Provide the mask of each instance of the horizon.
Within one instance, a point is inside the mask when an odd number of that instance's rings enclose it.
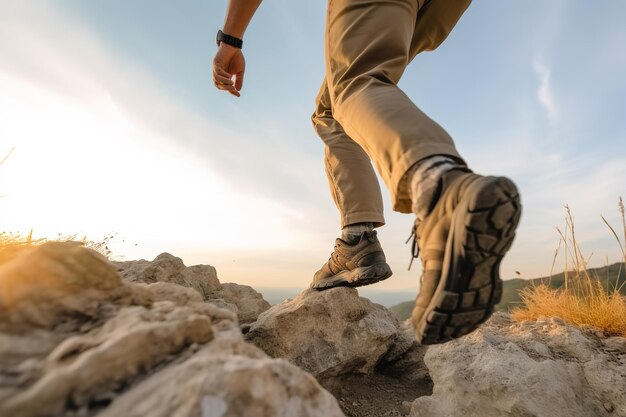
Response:
[[[325,3],[263,2],[244,38],[246,77],[241,99],[234,99],[212,87],[210,65],[215,48],[214,35],[221,27],[227,2],[190,1],[181,6],[162,1],[111,2],[101,3],[72,0],[49,0],[0,3],[0,160],[14,149],[0,168],[0,230],[27,235],[32,228],[34,238],[54,238],[57,234],[87,236],[94,241],[116,232],[109,245],[117,259],[152,259],[164,251],[180,257],[186,265],[209,264],[217,269],[220,280],[265,288],[307,287],[314,271],[325,262],[339,233],[338,215],[331,199],[323,167],[323,145],[311,127],[310,116],[323,74],[323,33]],[[623,117],[626,93],[626,56],[619,52],[626,41],[626,29],[619,18],[626,13],[626,3],[614,0],[590,7],[583,1],[550,0],[528,9],[527,3],[489,0],[472,4],[450,36],[437,51],[420,54],[408,68],[399,86],[426,112],[449,131],[472,168],[480,173],[510,176],[520,188],[524,210],[515,243],[501,265],[504,279],[548,276],[559,238],[554,228],[564,223],[566,203],[574,213],[577,236],[585,255],[592,254],[591,266],[620,262],[619,247],[600,217],[601,213],[614,225],[619,223],[618,198],[626,195],[626,122]],[[410,247],[403,243],[410,234],[413,217],[391,212],[389,195],[383,190],[387,224],[378,233],[395,276],[373,287],[377,291],[417,291],[421,268],[416,264],[409,273]]]

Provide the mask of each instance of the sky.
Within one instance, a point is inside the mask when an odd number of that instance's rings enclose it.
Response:
[[[339,217],[329,192],[323,164],[323,145],[309,121],[324,73],[324,1],[265,0],[244,36],[246,75],[240,99],[215,89],[210,78],[216,31],[222,27],[227,1],[96,0],[0,0],[0,158],[10,152],[0,171],[0,231],[27,233],[32,229],[35,237],[79,235],[96,241],[114,232],[110,245],[117,259],[151,259],[163,251],[181,257],[187,265],[202,263],[216,266],[220,280],[262,287],[304,287],[329,256],[339,232]],[[591,3],[581,0],[547,0],[540,2],[481,0],[472,4],[443,45],[435,51],[417,55],[398,84],[414,102],[452,135],[462,155],[477,173],[510,176],[521,190],[524,210],[516,241],[502,264],[503,278],[549,275],[559,239],[556,226],[563,228],[566,203],[574,213],[577,237],[592,266],[620,261],[620,249],[599,215],[619,225],[618,198],[626,195],[626,64],[625,1],[615,0]],[[405,242],[412,228],[413,216],[391,212],[390,198],[383,185],[387,224],[378,233],[395,276],[376,286],[384,290],[417,289],[421,268],[407,269],[411,250]]]

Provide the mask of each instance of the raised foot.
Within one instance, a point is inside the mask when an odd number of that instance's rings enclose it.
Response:
[[[417,339],[423,344],[438,344],[469,334],[492,316],[495,306],[500,302],[502,295],[502,283],[499,272],[501,260],[512,244],[521,213],[521,205],[519,195],[514,184],[505,177],[485,177],[477,182],[470,198],[457,208],[453,216],[444,259],[445,267],[437,289],[429,306],[426,310],[414,315],[414,324]]]

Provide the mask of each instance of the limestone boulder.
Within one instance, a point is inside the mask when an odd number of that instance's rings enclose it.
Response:
[[[424,358],[434,384],[432,395],[419,398],[413,403],[410,416],[415,417],[471,416],[490,417],[562,417],[568,416],[626,417],[626,341],[622,338],[608,338],[595,329],[574,327],[557,318],[516,323],[506,314],[497,314],[480,329],[465,337],[439,346],[430,347]]]
[[[396,315],[382,306],[358,296],[357,290],[349,288],[336,288],[323,291],[307,290],[292,299],[273,306],[268,310],[262,313],[246,335],[247,340],[251,342],[273,357],[283,357],[321,379],[344,374],[365,374],[373,372],[374,368],[399,341],[404,344],[404,351],[410,348],[403,335],[399,333],[400,324]],[[399,358],[402,348],[393,354]]]
[[[215,268],[209,265],[196,265],[188,267],[184,265],[183,260],[168,253],[161,253],[152,261],[143,260],[119,262],[115,262],[121,277],[128,282],[144,283],[167,282],[194,289],[206,300],[212,293],[219,290],[221,285],[218,279]]]
[[[251,416],[284,417],[302,416],[315,417],[339,417],[343,416],[334,397],[320,387],[313,377],[284,360],[268,358],[264,353],[240,342],[221,344],[202,350],[185,362],[171,366],[163,371],[153,375],[114,401],[99,417],[142,417],[148,415],[158,417],[183,416],[229,417]]]
[[[94,251],[87,250],[79,242],[50,242],[40,246],[24,250],[13,259],[0,265],[0,330],[16,333],[22,328],[55,326],[66,319],[70,321],[78,316],[93,317],[99,314],[97,310],[101,300],[124,296],[127,292],[115,270],[105,257]]]
[[[259,314],[269,308],[270,304],[264,299],[261,294],[249,286],[232,283],[220,283],[215,268],[209,265],[195,265],[187,267],[181,259],[168,253],[162,253],[152,261],[141,260],[135,261],[115,262],[119,272],[125,282],[148,283],[165,282],[191,288],[197,291],[205,301],[224,307],[236,313],[240,323],[250,323],[256,320]]]
[[[225,283],[221,285],[220,289],[212,293],[210,297],[221,299],[225,302],[236,306],[236,312],[240,323],[251,323],[257,320],[258,316],[263,312],[270,308],[270,304],[263,298],[262,294],[258,292],[251,287],[246,285],[242,285],[234,283]]]

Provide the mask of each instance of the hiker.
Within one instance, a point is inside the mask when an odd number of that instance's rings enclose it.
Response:
[[[442,343],[471,332],[490,317],[501,297],[502,287],[499,271],[500,262],[513,241],[522,208],[516,186],[508,178],[477,175],[470,170],[447,132],[418,108],[397,86],[406,67],[418,53],[436,49],[445,39],[469,5],[469,0],[328,0],[325,42],[325,75],[312,117],[313,126],[325,145],[325,166],[332,196],[341,215],[341,234],[327,263],[315,273],[311,287],[321,290],[338,286],[359,287],[389,278],[392,273],[374,229],[385,225],[381,192],[371,160],[389,190],[394,211],[414,214],[412,258],[420,257],[423,269],[419,292],[411,318],[417,340],[424,344]],[[224,25],[217,35],[218,50],[214,59],[213,80],[217,88],[238,97],[243,84],[245,61],[241,50],[243,33],[262,0],[230,0]]]

